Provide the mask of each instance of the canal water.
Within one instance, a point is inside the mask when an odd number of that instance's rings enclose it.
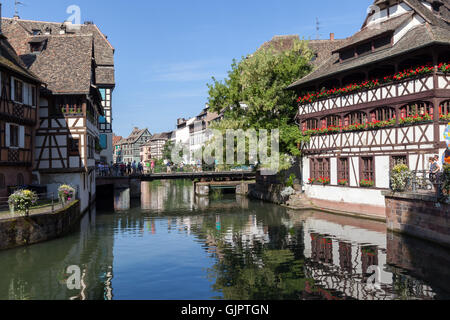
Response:
[[[318,212],[300,212],[234,195],[215,192],[208,198],[199,198],[194,195],[192,181],[160,181],[142,184],[142,199],[130,199],[129,190],[116,191],[112,208],[102,205],[85,215],[78,229],[66,237],[33,246],[0,252],[0,299],[107,299],[178,299],[331,299],[335,300],[350,299],[385,300],[398,299],[450,299],[450,251],[432,244],[415,239],[387,233],[384,224]]]

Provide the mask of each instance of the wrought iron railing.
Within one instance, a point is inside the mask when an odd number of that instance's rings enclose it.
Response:
[[[77,200],[75,197],[69,201],[63,201],[59,199],[58,194],[52,193],[41,193],[36,195],[39,197],[37,203],[32,206],[29,211],[29,215],[53,213],[68,206],[73,202]],[[9,197],[0,197],[0,220],[4,219],[8,219],[20,216],[24,216],[25,212],[21,212],[9,205],[8,201]]]
[[[411,176],[407,181],[403,192],[421,193],[435,193],[439,199],[448,196],[448,190],[443,190],[445,183],[445,173],[441,172],[434,174],[430,174],[430,172],[426,170],[418,170],[414,171],[411,171]]]

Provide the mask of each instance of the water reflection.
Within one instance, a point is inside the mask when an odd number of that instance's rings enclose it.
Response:
[[[0,252],[0,299],[269,299],[354,299],[377,300],[404,299],[448,299],[450,290],[449,273],[450,254],[448,250],[424,242],[386,233],[385,224],[314,212],[296,212],[265,203],[250,201],[244,197],[229,195],[201,198],[194,196],[192,182],[186,181],[168,182],[143,183],[140,204],[130,200],[129,190],[119,190],[115,196],[115,212],[93,212],[83,218],[79,230],[61,239],[29,247]],[[70,265],[80,266],[82,282],[80,290],[68,290],[65,280],[68,276],[64,273]],[[368,279],[379,280],[375,286],[367,286]]]
[[[105,225],[97,225],[95,207],[91,212],[85,215],[81,221],[79,231],[66,237],[63,241],[57,240],[22,248],[0,252],[0,274],[0,300],[25,300],[38,299],[61,300],[81,300],[104,299],[109,300],[113,298],[111,282],[113,275],[113,237],[105,237],[103,233]],[[66,273],[68,266],[78,266],[81,271],[81,290],[69,290],[67,286],[67,280],[70,275]]]

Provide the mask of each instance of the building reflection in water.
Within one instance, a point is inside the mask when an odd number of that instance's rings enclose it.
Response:
[[[450,290],[450,251],[425,242],[396,235],[387,234],[385,224],[316,212],[291,211],[281,207],[237,196],[199,198],[194,196],[192,182],[163,182],[142,184],[141,209],[133,202],[130,208],[130,190],[122,190],[115,195],[115,212],[103,212],[97,216],[95,211],[85,215],[80,224],[80,230],[60,239],[33,246],[0,253],[0,299],[64,299],[109,300],[120,297],[143,298],[139,294],[133,295],[137,289],[135,283],[140,281],[141,294],[146,295],[148,290],[156,295],[162,292],[168,296],[173,295],[163,286],[151,291],[154,282],[166,282],[173,286],[173,278],[182,278],[186,292],[198,293],[200,277],[207,278],[205,297],[234,300],[275,299],[351,299],[374,300],[405,299],[448,299]],[[68,290],[66,283],[67,266],[80,266],[82,278],[82,290]],[[379,287],[372,288],[366,284],[371,278],[374,267],[379,276]],[[171,250],[179,250],[179,240],[192,242],[173,259]],[[186,262],[192,254],[191,249],[208,262],[192,260],[186,268]],[[161,273],[152,265],[166,266],[170,258],[171,267]],[[172,247],[163,246],[172,241]]]
[[[114,190],[114,209],[116,212],[119,211],[126,211],[130,209],[131,205],[130,193],[130,189],[129,188],[127,189],[118,189]]]
[[[6,251],[0,253],[0,274],[0,300],[99,300],[103,299],[112,300],[113,296],[112,282],[113,276],[113,254],[114,238],[113,233],[105,233],[97,228],[95,207],[81,219],[79,231],[68,235],[64,238],[35,245]],[[76,266],[80,268],[81,274],[81,290],[68,290],[67,279],[72,274],[66,274],[69,266]]]

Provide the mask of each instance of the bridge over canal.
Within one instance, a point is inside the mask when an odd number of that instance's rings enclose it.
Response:
[[[141,190],[141,182],[161,180],[193,180],[197,195],[206,195],[209,191],[210,187],[215,188],[221,187],[226,188],[236,188],[236,191],[242,194],[248,192],[248,184],[252,184],[256,176],[256,173],[252,171],[229,171],[227,172],[186,172],[164,173],[137,175],[123,176],[98,176],[96,179],[97,191],[103,187],[114,187],[114,189],[130,188],[131,197],[136,197],[140,196]]]

